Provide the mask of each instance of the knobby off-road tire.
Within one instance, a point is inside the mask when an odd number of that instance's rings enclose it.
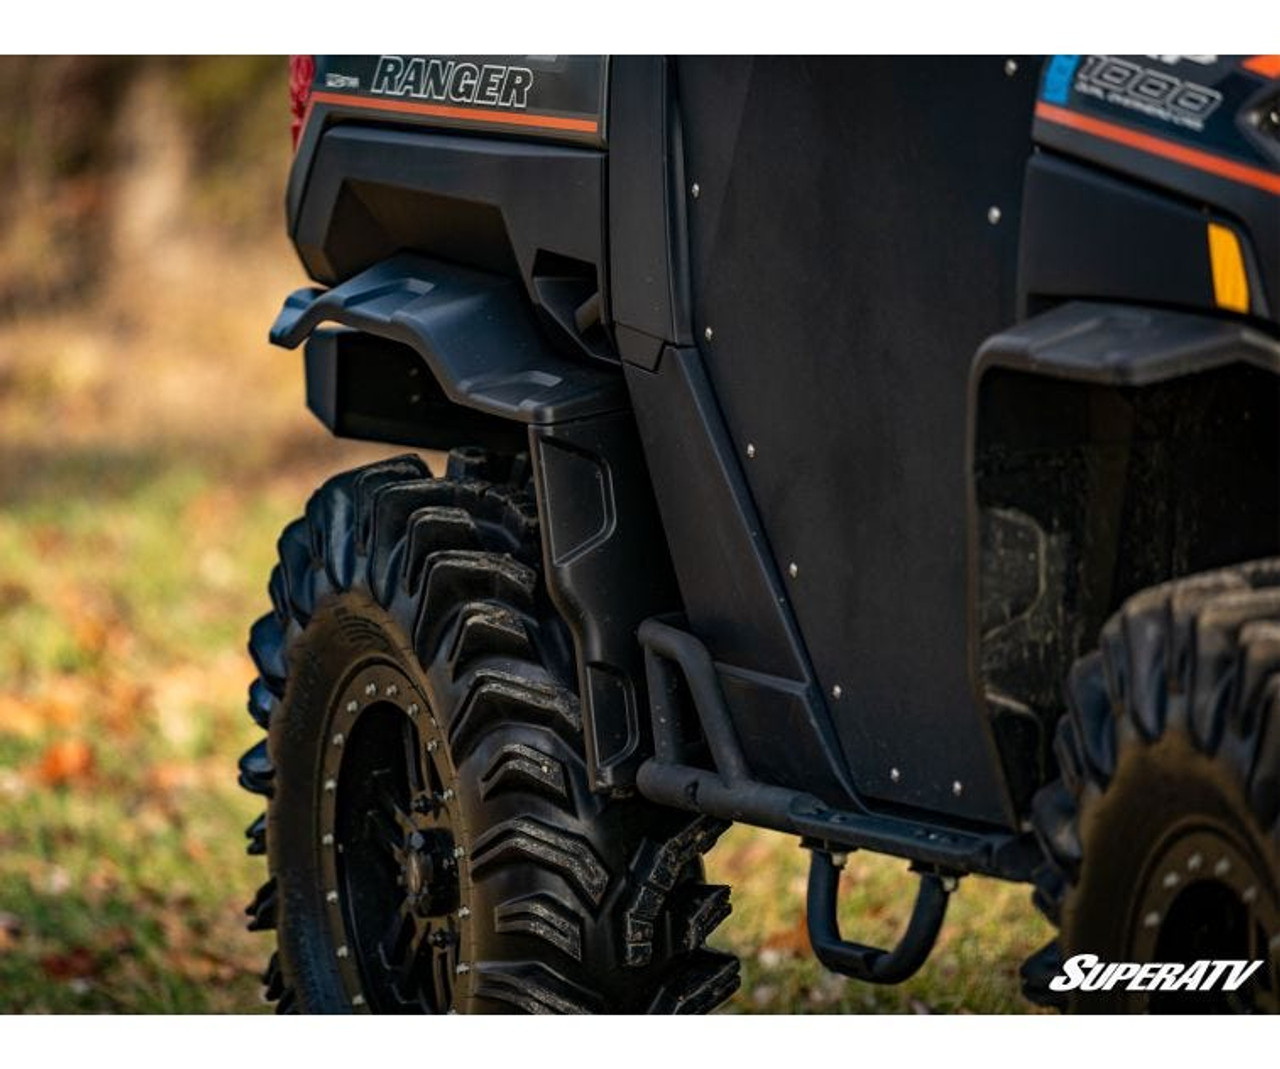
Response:
[[[603,797],[589,790],[571,642],[541,583],[536,505],[529,489],[478,481],[489,462],[475,451],[455,451],[445,479],[434,479],[419,459],[409,455],[338,475],[311,497],[305,516],[285,529],[269,587],[274,610],[253,625],[249,647],[260,674],[250,689],[249,710],[268,736],[241,758],[240,782],[268,799],[266,816],[248,828],[250,854],[266,854],[270,877],[248,909],[251,928],[275,930],[278,945],[263,980],[280,1011],[505,1012],[699,1012],[713,1009],[738,986],[738,961],[704,946],[707,935],[729,912],[728,888],[703,883],[701,858],[726,825],[628,797]]]
[[[1038,793],[1034,803],[1034,826],[1049,859],[1038,875],[1035,902],[1060,931],[1059,938],[1023,968],[1041,1002],[1054,998],[1044,984],[1058,963],[1080,953],[1094,953],[1104,962],[1189,962],[1202,959],[1250,959],[1266,963],[1238,993],[1074,992],[1056,1004],[1073,1011],[1277,1011],[1280,975],[1280,561],[1266,561],[1171,582],[1133,596],[1104,628],[1099,651],[1078,661],[1068,683],[1069,710],[1060,723],[1054,746],[1062,777]]]

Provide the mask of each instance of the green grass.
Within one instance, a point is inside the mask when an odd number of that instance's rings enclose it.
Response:
[[[258,735],[243,709],[243,691],[253,673],[241,641],[246,627],[266,606],[264,587],[279,529],[297,512],[319,470],[256,482],[244,471],[230,489],[218,463],[159,450],[144,463],[126,456],[105,464],[70,451],[42,468],[35,488],[6,484],[0,523],[1,674],[13,682],[0,707],[0,909],[21,931],[0,939],[0,1009],[21,1011],[240,1012],[261,1009],[258,979],[270,938],[245,933],[241,909],[262,877],[261,862],[244,856],[242,833],[259,805],[234,786],[235,759]],[[937,951],[919,975],[899,988],[877,988],[826,974],[807,951],[803,902],[807,857],[793,839],[735,827],[709,857],[709,877],[734,887],[734,912],[714,940],[743,958],[743,987],[728,1012],[1007,1011],[1025,1008],[1017,993],[1017,964],[1049,936],[1032,911],[1027,889],[974,879],[962,882]],[[846,868],[841,914],[845,932],[862,941],[887,944],[904,922],[915,887],[904,863],[855,853]],[[56,781],[48,775],[49,754],[69,742],[86,747],[93,763]]]

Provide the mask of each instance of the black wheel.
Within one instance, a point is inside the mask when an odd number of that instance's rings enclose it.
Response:
[[[268,798],[267,814],[249,829],[250,852],[267,855],[270,877],[249,909],[250,927],[276,930],[278,948],[263,980],[280,1010],[314,1012],[700,1012],[716,1007],[739,982],[736,958],[704,948],[707,933],[729,912],[728,889],[703,883],[701,858],[725,825],[658,807],[638,797],[602,797],[589,790],[571,642],[542,585],[536,504],[529,488],[480,482],[478,473],[519,478],[523,464],[502,464],[470,450],[451,454],[448,478],[435,479],[417,457],[401,457],[336,476],[311,498],[304,517],[284,530],[269,588],[275,610],[253,626],[249,647],[261,674],[250,690],[250,711],[269,735],[241,759],[241,784]]]
[[[1264,562],[1169,583],[1132,597],[1104,628],[1099,651],[1077,662],[1068,684],[1069,711],[1060,722],[1055,747],[1061,778],[1036,795],[1033,821],[1049,859],[1037,878],[1036,902],[1060,930],[1058,943],[1027,964],[1042,997],[1047,971],[1079,953],[1095,954],[1102,962],[1175,963],[1228,959],[1265,962],[1239,990],[1187,991],[1072,991],[1063,1005],[1075,1011],[1276,1012],[1280,1007],[1280,621],[1280,562]]]

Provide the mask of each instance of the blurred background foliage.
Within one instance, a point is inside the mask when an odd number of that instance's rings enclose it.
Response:
[[[305,281],[284,233],[282,199],[290,155],[286,61],[278,57],[128,58],[0,58],[0,337],[0,1011],[163,1012],[261,1010],[259,979],[270,937],[245,932],[243,907],[262,878],[262,861],[245,857],[243,832],[259,805],[235,786],[235,759],[259,735],[244,711],[244,691],[254,672],[243,647],[248,624],[268,608],[265,586],[278,533],[328,474],[392,451],[331,438],[304,410],[300,357],[268,347],[265,333],[285,294]],[[710,879],[733,884],[735,911],[715,940],[744,958],[744,985],[729,1012],[1020,1011],[1016,970],[1022,958],[1049,938],[1023,887],[964,880],[936,954],[912,982],[886,990],[825,974],[810,957],[804,925],[805,855],[792,839],[735,827],[708,858]],[[841,921],[860,940],[888,942],[904,922],[914,887],[903,863],[855,854],[845,874]]]

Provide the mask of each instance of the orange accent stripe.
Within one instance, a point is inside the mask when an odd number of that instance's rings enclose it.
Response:
[[[1242,66],[1246,69],[1268,78],[1280,78],[1280,55],[1258,55],[1243,61]]]
[[[1253,187],[1280,196],[1280,174],[1236,162],[1213,154],[1174,143],[1109,122],[1083,115],[1043,102],[1037,102],[1035,110],[1037,118],[1084,132],[1176,162],[1195,169]]]
[[[375,99],[334,93],[316,92],[311,95],[311,103],[324,103],[365,109],[470,121],[502,125],[510,125],[594,134],[598,131],[598,123],[594,120],[577,119],[556,116],[492,111],[486,109],[422,103],[386,98]]]

